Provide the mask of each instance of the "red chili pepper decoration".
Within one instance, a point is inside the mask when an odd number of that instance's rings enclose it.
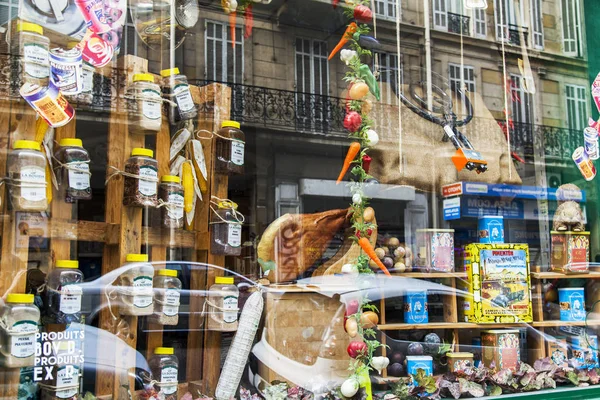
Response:
[[[244,38],[247,39],[252,35],[253,25],[253,13],[252,8],[253,6],[254,5],[250,4],[246,7],[244,16],[245,20],[245,29]]]
[[[353,133],[357,131],[359,131],[358,130],[362,124],[362,118],[358,112],[354,111],[349,111],[351,112],[347,113],[344,119],[343,124],[346,129],[350,132]]]
[[[372,159],[369,155],[365,154],[364,153],[362,160],[363,169],[368,175],[370,167],[370,166]]]
[[[373,15],[373,14],[370,8],[364,5],[360,4],[354,8],[354,19],[359,22],[365,23],[369,23],[372,21]]]
[[[333,7],[334,9],[337,8],[338,4],[339,4],[340,0],[333,0]]]

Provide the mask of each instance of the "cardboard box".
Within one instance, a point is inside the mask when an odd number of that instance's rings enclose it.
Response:
[[[555,231],[551,231],[551,270],[557,272],[568,274],[585,273],[589,273],[589,238],[590,232],[571,232],[567,231],[563,232]]]
[[[418,229],[416,232],[416,240],[418,252],[415,260],[417,268],[427,271],[436,271],[449,272],[454,271],[454,229]]]
[[[529,250],[527,244],[486,244],[474,243],[466,246],[464,260],[467,277],[466,283],[460,284],[460,288],[473,295],[461,298],[462,306],[461,312],[465,322],[480,323],[502,323],[533,322],[531,298],[531,286],[529,268]]]
[[[481,338],[483,349],[482,360],[485,366],[493,370],[510,369],[514,371],[518,368],[520,360],[519,330],[505,330],[499,329],[495,330],[482,331]]]

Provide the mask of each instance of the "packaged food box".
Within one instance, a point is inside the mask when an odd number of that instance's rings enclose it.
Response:
[[[497,370],[508,369],[515,371],[518,367],[520,360],[519,330],[507,330],[500,329],[492,330],[482,331],[481,338],[483,349],[482,360],[484,365],[489,368]]]
[[[416,240],[418,252],[415,261],[415,266],[419,269],[427,271],[440,271],[447,272],[454,271],[454,229],[418,229],[416,232]]]
[[[467,352],[450,352],[446,354],[448,361],[448,370],[451,372],[463,372],[467,368],[473,367],[473,360],[474,356],[473,353]]]
[[[406,356],[407,369],[408,375],[416,375],[418,369],[423,369],[426,375],[428,376],[433,374],[433,360],[431,356]]]
[[[580,364],[589,368],[598,368],[598,339],[597,335],[589,335],[585,334],[581,336],[569,336],[569,342],[571,345],[571,358],[575,359]]]
[[[504,223],[503,216],[480,216],[478,222],[478,235],[480,243],[495,243],[500,244],[504,243]]]
[[[428,323],[428,313],[427,290],[407,290],[404,299],[404,322],[411,324],[423,324]]]
[[[504,323],[533,322],[531,298],[531,287],[529,269],[529,250],[527,244],[488,244],[475,243],[465,246],[464,264],[467,275],[467,281],[459,281],[460,288],[473,295],[460,298],[462,304],[461,313],[465,322],[480,323]]]
[[[589,238],[590,232],[571,232],[567,231],[563,232],[555,231],[551,231],[551,270],[557,272],[568,274],[585,273],[589,273]]]
[[[566,366],[568,358],[567,343],[566,337],[561,336],[557,336],[552,340],[547,340],[547,355],[556,365],[561,366]]]
[[[560,321],[584,321],[586,316],[585,305],[584,288],[559,288],[558,290],[560,309]]]

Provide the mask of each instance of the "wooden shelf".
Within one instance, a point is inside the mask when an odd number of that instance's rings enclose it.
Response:
[[[381,324],[376,327],[380,330],[414,330],[425,329],[429,330],[440,329],[492,329],[510,327],[518,327],[535,324],[536,323],[528,323],[524,322],[518,323],[505,323],[483,324],[460,322],[432,322],[434,323],[418,324],[392,323],[388,324]],[[564,321],[556,321],[560,323]]]
[[[572,326],[585,326],[586,324],[589,326],[600,326],[600,320],[596,320],[580,321],[569,321],[551,320],[549,321],[536,321],[532,323],[532,326],[537,327],[549,327]]]
[[[397,272],[395,274],[393,271],[391,272],[394,276],[398,276],[410,278],[430,279],[439,278],[454,278],[467,279],[467,273],[465,272],[416,272],[401,273]]]
[[[547,272],[532,272],[531,276],[536,279],[600,279],[600,272],[596,271],[591,271],[587,274],[566,274],[555,272],[545,271]]]

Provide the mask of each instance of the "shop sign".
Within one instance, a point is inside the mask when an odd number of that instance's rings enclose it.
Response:
[[[443,210],[444,220],[448,221],[449,220],[454,220],[460,218],[460,197],[454,197],[456,198],[444,199],[443,204]]]
[[[497,215],[512,219],[522,219],[524,216],[524,206],[523,201],[517,200],[499,200],[471,197],[464,197],[462,200],[462,209],[461,213],[463,217],[477,217],[485,215]]]

